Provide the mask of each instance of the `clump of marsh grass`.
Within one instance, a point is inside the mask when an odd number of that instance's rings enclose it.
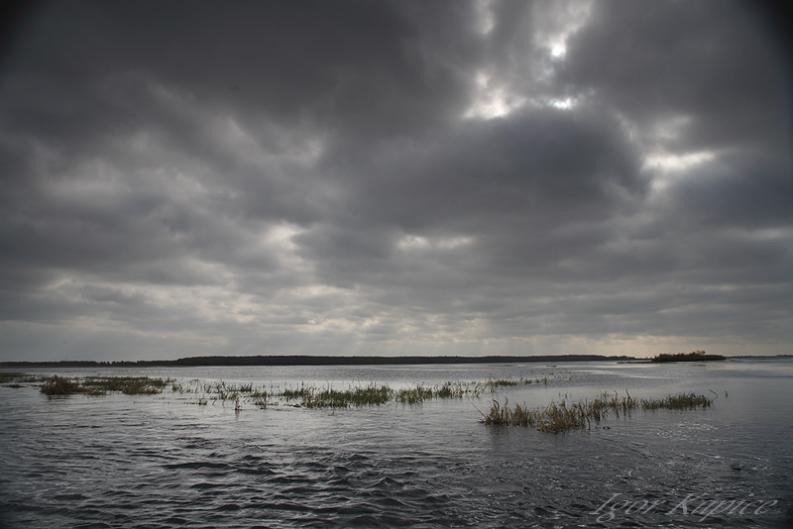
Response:
[[[531,410],[524,404],[520,404],[510,407],[507,400],[502,406],[498,401],[493,400],[489,414],[483,416],[483,423],[492,425],[535,426],[541,432],[557,433],[568,430],[588,427],[594,418],[602,416],[602,412],[594,410],[588,404],[575,404],[568,406],[566,402],[557,403],[553,401],[546,409],[536,410]]]
[[[536,422],[538,431],[550,433],[558,433],[573,429],[591,428],[591,421],[598,422],[606,415],[603,409],[591,403],[577,403],[569,405],[563,400],[559,405],[553,402],[541,413],[537,417]]]
[[[172,393],[200,395],[198,405],[204,405],[210,403],[232,401],[242,399],[259,405],[274,395],[263,388],[257,390],[252,382],[237,384],[227,382],[223,380],[211,381],[203,381],[199,379],[193,379],[185,383],[180,383],[169,379]],[[288,391],[287,395],[290,399],[296,395]],[[305,391],[301,390],[299,396],[303,395]]]
[[[40,388],[40,392],[49,396],[62,396],[82,393],[86,393],[86,389],[77,381],[68,378],[57,376],[52,376],[44,381],[44,382]]]
[[[266,409],[268,406],[268,396],[266,392],[257,392],[251,394],[253,404],[261,409]]]
[[[329,386],[323,389],[302,385],[297,389],[286,389],[277,395],[289,401],[300,399],[303,406],[310,408],[343,408],[385,404],[395,396],[392,389],[384,385],[379,386],[372,384],[372,385],[341,390],[334,389]]]
[[[483,388],[482,384],[475,382],[457,381],[455,382],[447,381],[435,389],[433,395],[434,398],[445,399],[461,399],[467,396],[478,397],[480,394]]]
[[[658,399],[641,399],[641,409],[648,410],[668,409],[677,410],[687,410],[699,408],[706,408],[712,406],[712,400],[703,395],[699,395],[692,393],[683,393],[675,395],[671,395]]]
[[[483,388],[482,384],[475,382],[459,382],[446,382],[439,387],[436,393],[436,398],[447,399],[460,399],[471,396],[479,396]]]
[[[530,410],[524,405],[517,404],[511,409],[506,398],[503,406],[498,400],[493,400],[488,414],[483,416],[483,423],[490,425],[503,425],[532,426],[536,424],[537,412]]]
[[[618,418],[622,412],[625,415],[629,414],[631,411],[639,407],[639,402],[626,391],[625,396],[615,393],[604,392],[590,402],[585,401],[586,405],[591,408],[595,416],[599,414],[603,416],[609,411],[614,411]],[[597,420],[601,419],[597,416]]]
[[[211,394],[218,400],[236,400],[242,391],[241,388],[244,387],[247,389],[252,388],[252,385],[238,386],[231,384],[227,384],[225,381],[221,380],[214,383],[208,383],[203,385],[203,392]]]
[[[367,406],[384,404],[392,398],[393,392],[388,386],[379,386],[372,385],[365,387],[346,390],[337,390],[330,388],[319,390],[310,390],[303,398],[303,406],[310,408],[342,408]]]
[[[420,404],[426,400],[437,399],[461,399],[465,397],[478,397],[486,385],[478,382],[460,381],[448,381],[439,385],[429,386],[420,385],[410,388],[400,389],[394,393],[394,400],[403,404]]]
[[[395,395],[395,401],[405,404],[419,404],[425,400],[429,400],[433,398],[434,392],[432,387],[428,387],[421,385],[419,385],[413,388],[407,388],[398,390]]]
[[[192,393],[205,395],[213,401],[221,401],[236,400],[246,395],[252,397],[256,396],[260,397],[264,395],[261,390],[255,390],[252,382],[239,384],[228,383],[223,380],[208,382],[197,379],[193,379],[186,384],[173,382],[171,389],[173,393]]]
[[[288,388],[283,390],[279,395],[287,400],[287,401],[292,400],[300,399],[305,400],[311,396],[317,390],[312,386],[307,386],[301,383],[300,387],[296,389],[292,389]]]
[[[482,423],[493,425],[535,426],[540,432],[559,433],[575,429],[590,429],[593,422],[597,424],[613,411],[618,418],[620,414],[627,415],[634,409],[653,410],[663,409],[682,410],[710,407],[713,401],[705,396],[691,393],[687,394],[668,395],[662,398],[637,400],[627,393],[623,395],[604,393],[593,399],[569,404],[564,400],[558,403],[553,401],[544,409],[529,410],[525,405],[518,404],[511,408],[506,400],[503,406],[498,400],[493,400],[488,414],[482,414]]]

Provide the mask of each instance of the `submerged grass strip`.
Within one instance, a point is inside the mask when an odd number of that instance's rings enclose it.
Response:
[[[112,392],[119,392],[129,395],[151,395],[161,393],[165,386],[173,381],[169,379],[142,377],[99,377],[71,378],[61,377],[56,375],[46,379],[40,388],[40,392],[48,396],[82,394],[97,396]]]
[[[483,415],[482,422],[489,425],[535,426],[541,432],[558,433],[574,429],[591,428],[592,423],[598,423],[612,412],[619,416],[620,412],[627,415],[631,411],[639,408],[652,411],[661,409],[686,410],[710,407],[713,401],[705,396],[692,393],[671,395],[658,399],[635,399],[628,394],[621,396],[617,394],[604,393],[594,399],[570,404],[564,401],[558,403],[552,402],[544,409],[531,410],[524,405],[518,404],[511,408],[507,400],[503,404],[493,399],[488,415]]]
[[[493,391],[500,387],[536,384],[541,384],[548,385],[549,381],[548,377],[546,376],[541,379],[537,378],[533,379],[529,378],[511,379],[493,379],[489,380],[483,384],[485,387]]]
[[[80,394],[100,396],[114,391],[130,395],[147,395],[160,394],[168,387],[173,394],[196,394],[196,404],[203,405],[210,403],[241,400],[265,409],[274,397],[308,408],[337,408],[381,405],[390,402],[417,406],[427,400],[477,398],[486,390],[494,392],[501,388],[507,388],[535,383],[547,383],[548,378],[492,379],[483,382],[475,381],[448,381],[434,385],[423,385],[395,390],[386,385],[355,386],[343,389],[302,385],[296,388],[273,389],[255,388],[253,383],[232,384],[222,380],[209,382],[196,379],[186,382],[165,378],[106,376],[69,377],[55,376],[47,378],[38,378],[41,393],[48,395],[63,395]],[[18,380],[21,375],[8,373],[7,381]]]
[[[163,388],[173,381],[169,379],[143,377],[87,377],[81,381],[83,386],[92,390],[99,392],[120,392],[129,395],[137,395],[158,394],[162,392]]]
[[[380,405],[393,401],[398,403],[411,405],[420,404],[426,400],[439,399],[461,399],[465,397],[479,397],[485,385],[478,382],[461,381],[453,382],[449,381],[442,384],[430,386],[420,385],[410,388],[395,390],[385,385],[372,385],[341,390],[302,385],[295,389],[287,389],[273,395],[283,398],[288,401],[301,400],[303,406],[311,408],[332,408]]]
[[[15,383],[10,387],[23,387],[18,384],[21,383],[29,383],[42,382],[46,378],[39,376],[30,375],[26,373],[6,372],[0,372],[0,384]]]

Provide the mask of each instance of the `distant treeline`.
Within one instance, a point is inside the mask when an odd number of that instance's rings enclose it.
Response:
[[[635,360],[630,356],[574,355],[511,356],[485,356],[475,357],[453,356],[405,356],[393,357],[371,356],[301,356],[277,355],[275,356],[202,356],[182,358],[175,360],[107,361],[46,361],[42,362],[16,361],[0,362],[0,366],[7,367],[187,367],[210,366],[302,366],[361,365],[449,364],[512,363],[536,362],[605,361],[614,361]]]
[[[727,358],[721,355],[708,354],[703,350],[697,350],[689,353],[661,354],[652,358],[651,361],[656,363],[675,362],[692,362],[721,360],[725,360]]]
[[[647,362],[648,358],[639,358],[631,356],[570,355],[513,356],[482,356],[476,357],[454,356],[405,356],[393,357],[371,356],[299,356],[281,355],[259,356],[201,356],[181,358],[176,360],[104,361],[0,361],[0,367],[51,367],[55,368],[114,367],[192,367],[215,366],[303,366],[366,365],[450,364],[518,363],[541,362],[545,363],[587,361],[634,361]],[[706,351],[695,351],[690,353],[662,354],[648,360],[657,363],[686,361],[725,360],[724,356],[704,353]],[[772,356],[734,356],[730,359],[758,359],[791,358],[793,355],[774,355]]]

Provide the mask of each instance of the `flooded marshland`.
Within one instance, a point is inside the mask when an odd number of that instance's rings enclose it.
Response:
[[[367,527],[789,527],[793,521],[793,361],[731,361],[699,364],[638,364],[594,363],[317,367],[257,367],[25,370],[30,378],[0,383],[0,507],[4,527]],[[584,426],[554,433],[533,426],[489,424],[483,418],[497,404],[544,411],[552,403],[581,404],[606,393],[652,403],[671,395],[694,394],[705,397],[710,405],[678,409],[644,407],[610,413]],[[62,395],[43,395],[40,380],[54,375],[76,380],[134,377],[168,380],[152,391],[124,392],[125,386],[102,386],[105,390]],[[333,405],[311,406],[304,393],[354,396],[356,390],[369,388],[377,402],[333,401]],[[470,388],[454,395],[443,389]]]

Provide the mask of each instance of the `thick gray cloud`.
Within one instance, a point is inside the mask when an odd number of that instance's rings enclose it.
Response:
[[[791,79],[788,56],[766,15],[749,4],[732,2],[532,1],[380,2],[346,0],[213,3],[168,1],[152,6],[123,2],[41,2],[16,19],[0,58],[0,358],[166,358],[198,354],[417,354],[650,353],[700,348],[729,353],[789,353],[793,342],[793,189]]]

